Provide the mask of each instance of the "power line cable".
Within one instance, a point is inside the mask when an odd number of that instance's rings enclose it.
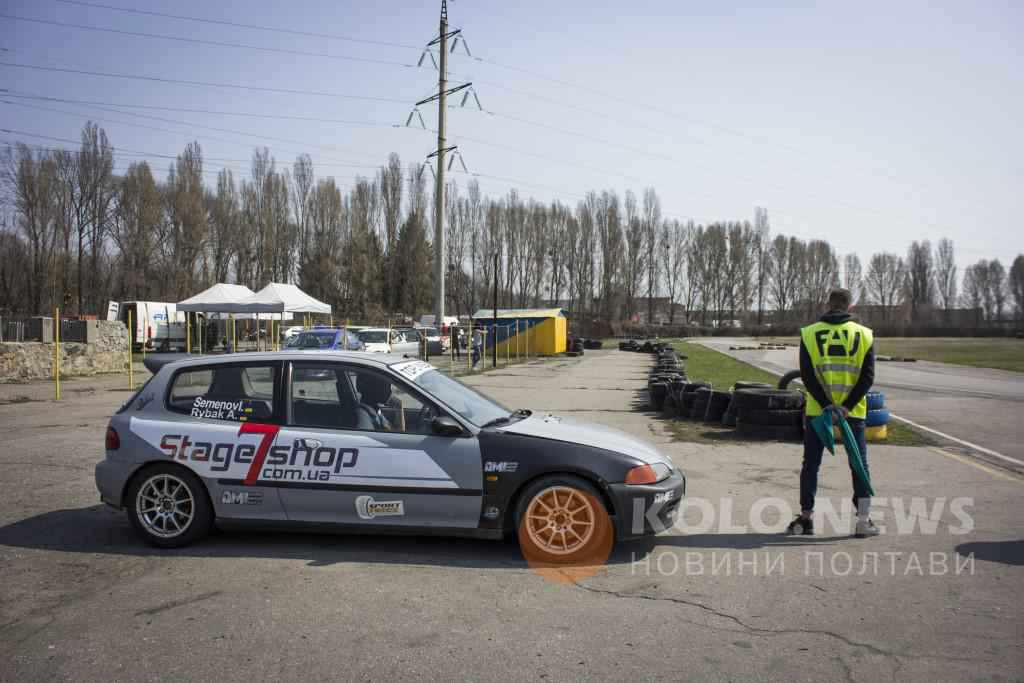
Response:
[[[196,17],[110,5],[79,0],[54,0],[60,3],[118,12],[195,22],[280,33],[298,36],[321,38],[371,45],[409,49],[422,52],[421,46],[392,42],[357,38],[338,34],[332,34],[250,24],[232,21]]]
[[[407,100],[372,96],[355,95],[344,93],[327,92],[224,83],[197,81],[131,74],[122,74],[67,68],[9,62],[0,62],[0,66],[41,71],[68,73],[101,77],[136,80],[213,88],[222,88],[296,95],[303,95],[380,102],[405,104]]]
[[[9,20],[83,30],[109,33],[128,36],[183,42],[194,44],[269,52],[302,56],[322,58],[412,68],[417,68],[416,64],[346,55],[337,55],[324,52],[312,52],[300,50],[210,40],[162,34],[148,33],[111,28],[61,22],[6,14],[0,14],[0,18]]]

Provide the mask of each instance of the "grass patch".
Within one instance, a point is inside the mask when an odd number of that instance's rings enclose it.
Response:
[[[672,345],[680,353],[687,356],[686,367],[687,374],[692,380],[709,381],[717,389],[729,389],[737,381],[753,381],[764,382],[775,386],[778,376],[760,369],[699,344],[688,342],[677,342]],[[740,435],[732,428],[685,419],[669,420],[669,429],[676,440],[701,443],[746,442],[755,441]],[[891,421],[888,426],[887,440],[876,445],[919,446],[935,445],[935,441],[926,435],[902,423]]]
[[[900,357],[974,367],[999,369],[1016,372],[1024,372],[1024,340],[1011,338],[925,338],[875,337],[876,354],[894,357]],[[756,340],[762,343],[779,343],[798,344],[798,338],[794,337],[766,338],[762,337]]]
[[[677,342],[672,345],[678,352],[688,357],[686,361],[686,371],[691,380],[709,382],[715,389],[728,390],[738,381],[764,382],[775,386],[778,380],[777,376],[699,344],[688,342]]]

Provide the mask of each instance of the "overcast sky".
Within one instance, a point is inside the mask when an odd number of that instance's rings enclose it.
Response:
[[[457,0],[449,5],[452,28],[463,28],[474,59],[460,53],[450,61],[452,85],[471,79],[486,111],[453,110],[449,117],[450,136],[486,193],[499,196],[511,187],[545,202],[555,198],[574,204],[588,190],[656,187],[666,215],[699,220],[752,220],[755,206],[767,207],[773,232],[827,238],[842,252],[905,251],[911,239],[953,238],[961,267],[980,258],[1001,258],[1006,266],[1024,246],[1021,212],[1024,183],[1024,9],[1014,2],[793,3],[768,9],[760,3],[645,1],[622,3]],[[396,151],[406,163],[423,159],[437,141],[428,131],[390,127],[404,122],[414,102],[436,91],[436,71],[411,68],[437,30],[438,2],[388,1],[104,0],[112,5],[360,39],[356,42],[118,12],[49,0],[4,0],[0,59],[14,63],[334,94],[270,93],[0,67],[0,86],[16,93],[98,102],[92,105],[7,99],[0,112],[0,128],[75,140],[89,117],[102,125],[116,148],[141,155],[118,155],[118,171],[145,154],[162,177],[172,156],[193,139],[201,143],[211,186],[222,166],[246,174],[254,145],[267,145],[279,163],[290,165],[298,152],[310,152],[318,176],[334,175],[345,186]],[[11,20],[9,16],[333,55],[320,57],[211,46]],[[141,105],[262,115],[270,118],[123,107]],[[58,142],[5,133],[0,139],[59,146]],[[373,124],[367,126],[278,118],[274,116],[307,117]],[[436,106],[422,109],[428,128],[436,125]],[[340,55],[397,64],[344,60]]]

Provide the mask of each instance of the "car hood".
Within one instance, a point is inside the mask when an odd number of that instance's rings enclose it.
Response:
[[[672,462],[649,444],[622,431],[604,426],[550,414],[534,414],[526,418],[498,428],[499,431],[573,443],[578,443],[635,457],[648,464],[664,463],[674,470]]]

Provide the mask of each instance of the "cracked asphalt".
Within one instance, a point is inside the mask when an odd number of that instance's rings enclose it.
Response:
[[[623,429],[659,445],[688,475],[686,527],[616,549],[607,566],[591,576],[543,577],[529,570],[513,543],[460,539],[261,533],[220,534],[192,548],[162,552],[140,544],[123,515],[99,505],[92,480],[107,417],[126,396],[123,377],[68,381],[61,404],[49,400],[48,385],[0,385],[0,474],[5,485],[0,512],[0,681],[329,680],[628,680],[1021,680],[1024,669],[1024,534],[1020,513],[1024,479],[945,450],[871,446],[870,461],[877,494],[905,506],[916,496],[926,501],[912,533],[897,533],[896,503],[875,506],[886,533],[875,539],[853,540],[842,525],[827,525],[814,537],[785,537],[772,529],[786,522],[778,506],[795,504],[800,448],[797,444],[729,443],[710,445],[674,442],[663,421],[643,409],[648,356],[611,351],[480,374],[467,380],[510,406],[560,412]],[[819,494],[838,506],[849,494],[849,473],[841,455],[824,463]],[[758,517],[766,528],[751,523],[751,515],[767,498],[778,500]],[[950,503],[958,496],[971,499],[957,516]]]

